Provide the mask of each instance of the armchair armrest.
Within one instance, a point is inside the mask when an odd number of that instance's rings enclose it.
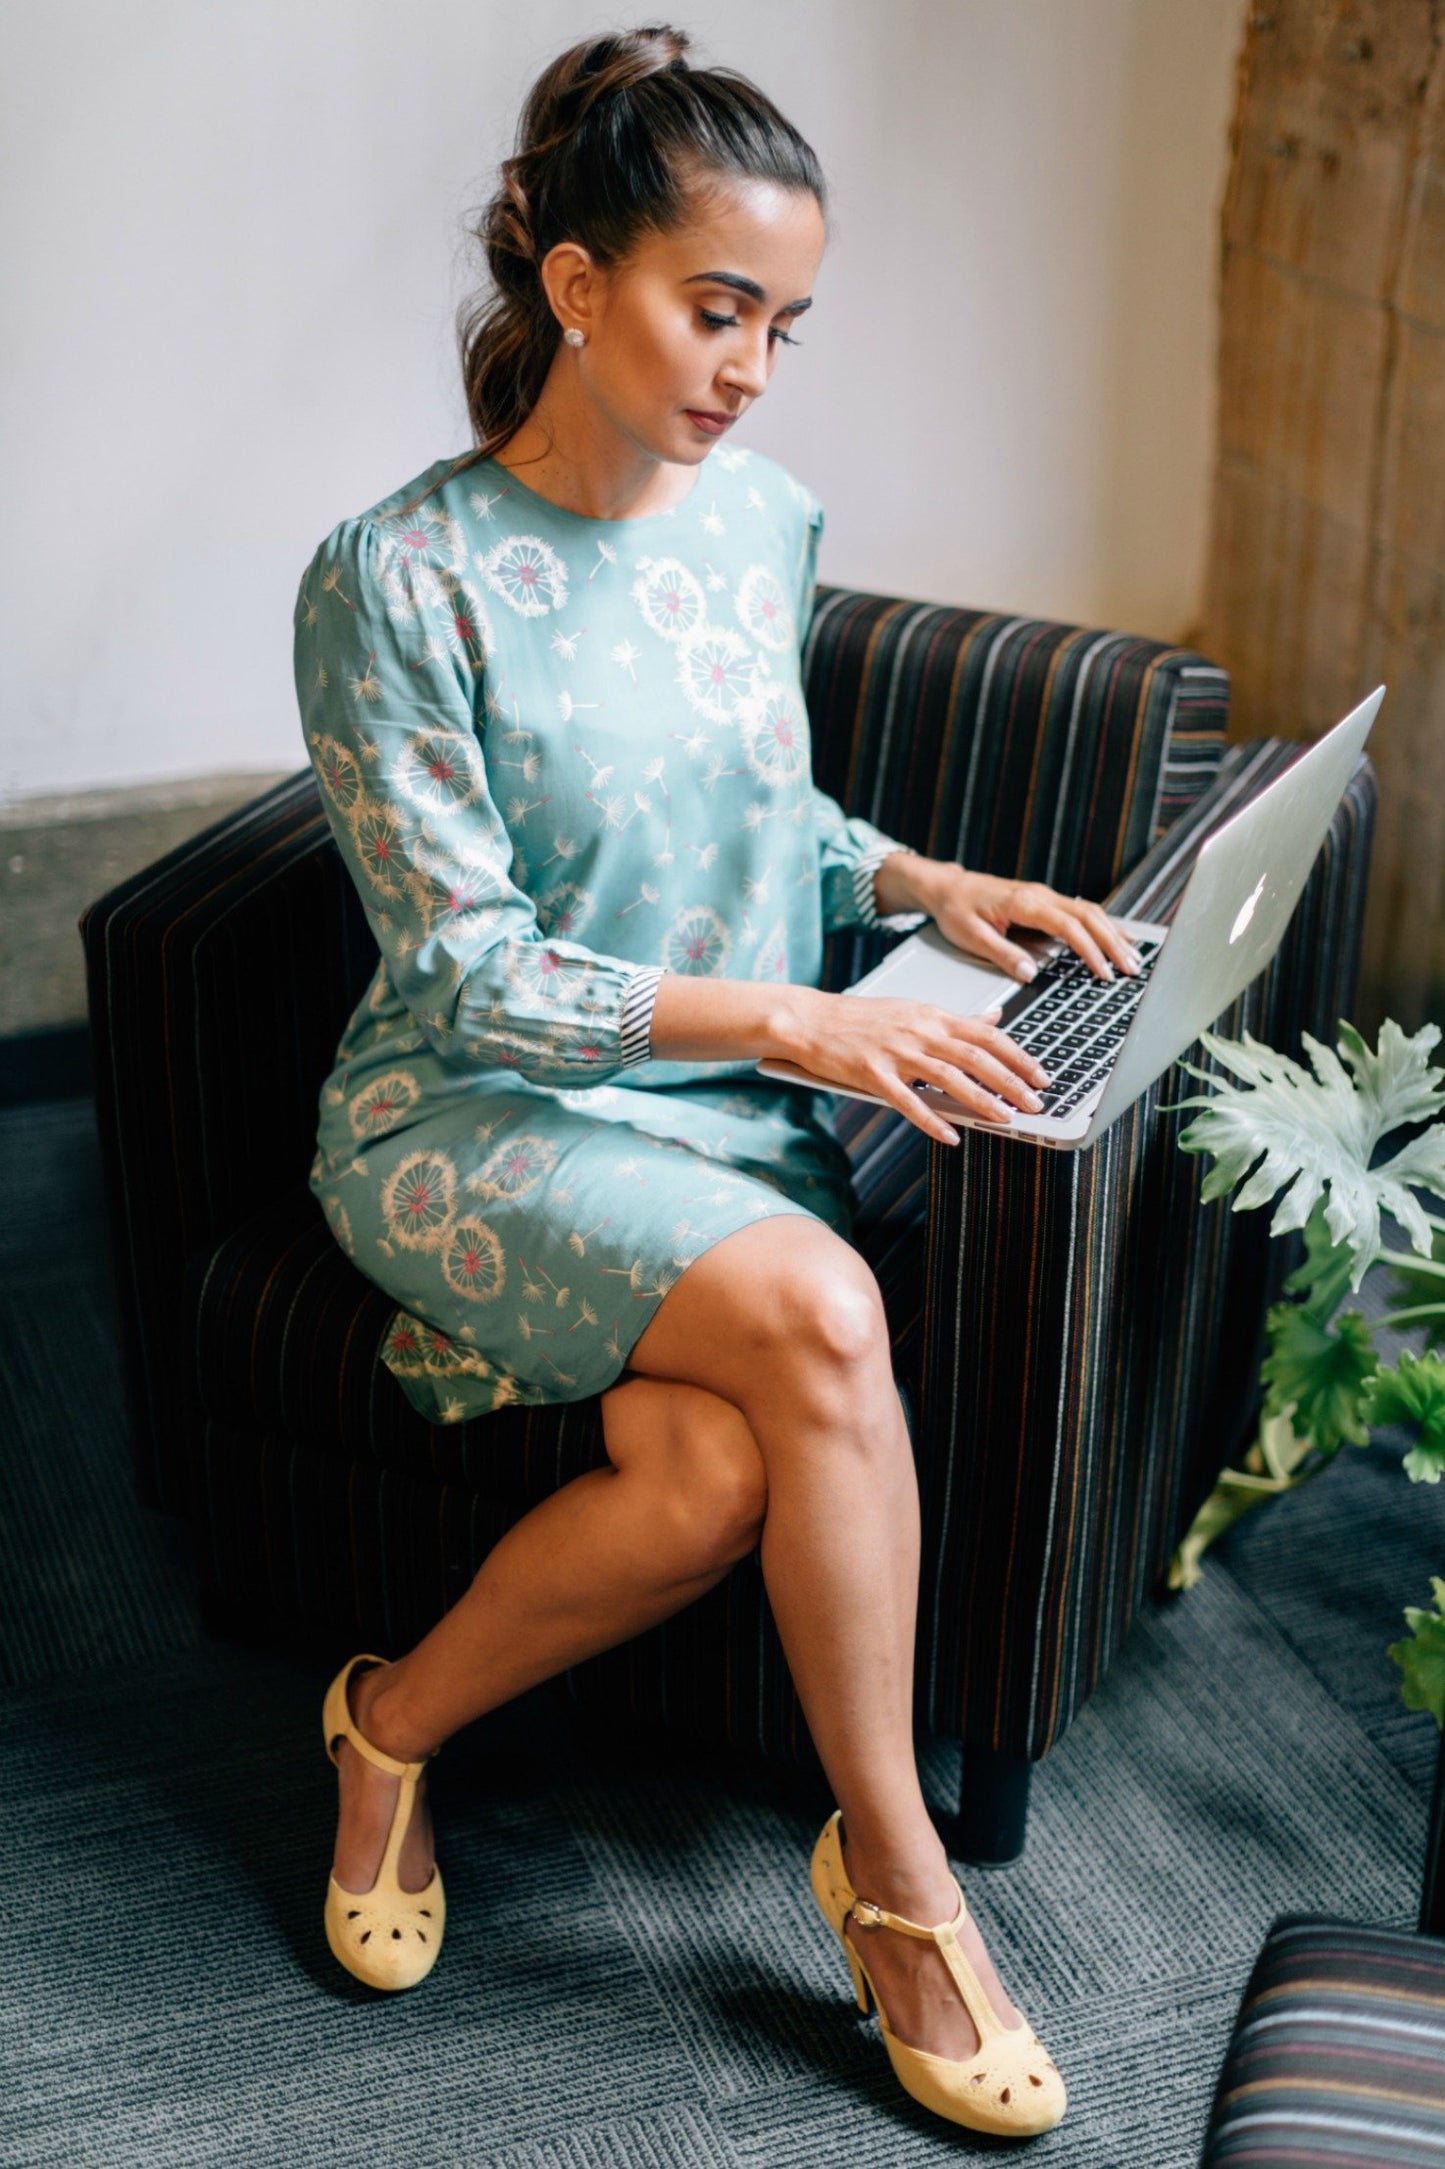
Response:
[[[1232,1214],[1225,1199],[1202,1204],[1203,1161],[1177,1149],[1186,1114],[1174,1106],[1194,1085],[1176,1063],[1087,1152],[1047,1153],[971,1130],[952,1148],[930,1144],[925,1291],[916,1440],[925,1529],[918,1674],[925,1722],[1007,1755],[1037,1760],[1067,1728],[1160,1579],[1179,1536],[1257,1411],[1261,1324],[1291,1260],[1268,1236],[1268,1214]],[[1299,1053],[1302,1030],[1327,1038],[1353,998],[1375,804],[1374,770],[1361,761],[1274,960],[1217,1024],[1229,1036],[1246,1028],[1284,1052]],[[1110,907],[1169,919],[1202,838],[1272,780],[1302,749],[1271,740],[1228,750],[1216,785],[1111,892]]]
[[[97,1113],[132,1443],[141,1498],[180,1511],[191,1461],[185,1440],[193,1413],[189,1361],[176,1336],[185,1261],[244,1215],[305,1180],[315,1146],[317,1097],[345,1021],[376,965],[377,947],[327,826],[315,777],[307,768],[212,825],[88,905],[79,922],[85,950]]]

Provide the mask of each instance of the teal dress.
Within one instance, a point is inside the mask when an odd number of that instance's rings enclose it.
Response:
[[[814,787],[800,669],[824,513],[812,492],[759,452],[718,444],[682,503],[665,513],[610,521],[559,509],[494,462],[443,461],[325,537],[302,578],[295,611],[295,674],[303,728],[329,822],[379,945],[380,960],[322,1086],[311,1187],[339,1244],[395,1302],[381,1354],[403,1390],[429,1421],[452,1423],[508,1405],[576,1401],[618,1381],[633,1346],[687,1265],[726,1234],[761,1219],[813,1216],[852,1241],[853,1196],[830,1096],[760,1076],[752,1059],[685,1063],[651,1056],[650,1013],[664,972],[817,986],[825,931],[857,925],[912,928],[927,914],[877,915],[872,873],[897,843]]]

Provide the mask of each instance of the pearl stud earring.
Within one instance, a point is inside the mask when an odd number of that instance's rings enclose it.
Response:
[[[568,327],[563,334],[565,341],[574,347],[580,348],[585,344],[586,334],[578,327]]]

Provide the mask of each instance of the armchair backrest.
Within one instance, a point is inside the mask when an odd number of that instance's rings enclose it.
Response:
[[[1119,633],[865,594],[820,586],[803,659],[817,782],[846,808],[928,855],[1102,899],[1148,848],[1211,784],[1224,750],[1228,674],[1191,651]]]

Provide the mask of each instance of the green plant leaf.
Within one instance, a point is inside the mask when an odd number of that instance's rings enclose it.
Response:
[[[1432,1576],[1435,1610],[1407,1606],[1403,1614],[1412,1636],[1388,1646],[1387,1653],[1403,1673],[1401,1696],[1408,1708],[1428,1712],[1445,1731],[1445,1616],[1445,1581]]]
[[[1380,1215],[1386,1209],[1398,1219],[1422,1257],[1431,1254],[1431,1224],[1413,1192],[1417,1186],[1445,1198],[1445,1122],[1435,1122],[1380,1165],[1371,1165],[1379,1140],[1395,1127],[1427,1121],[1445,1111],[1444,1071],[1430,1066],[1427,1058],[1440,1039],[1439,1027],[1429,1024],[1408,1038],[1393,1021],[1385,1022],[1373,1054],[1353,1026],[1340,1025],[1337,1055],[1307,1034],[1302,1035],[1315,1074],[1246,1034],[1236,1042],[1205,1031],[1200,1044],[1236,1081],[1224,1081],[1192,1064],[1184,1066],[1214,1089],[1174,1104],[1202,1110],[1179,1136],[1180,1149],[1208,1153],[1215,1159],[1201,1189],[1205,1200],[1235,1192],[1233,1210],[1249,1210],[1278,1198],[1271,1234],[1306,1228],[1316,1205],[1322,1203],[1328,1233],[1351,1251],[1350,1287],[1356,1289],[1381,1248]]]
[[[1392,1266],[1388,1298],[1391,1308],[1408,1308],[1412,1313],[1409,1323],[1423,1325],[1428,1347],[1445,1346],[1445,1280],[1440,1274],[1413,1268],[1406,1263]],[[1433,1234],[1431,1261],[1445,1272],[1445,1224],[1433,1215],[1427,1215]]]
[[[1306,1259],[1284,1282],[1285,1292],[1301,1295],[1303,1308],[1322,1323],[1333,1316],[1350,1287],[1353,1257],[1350,1246],[1336,1242],[1327,1225],[1323,1202],[1317,1199],[1304,1229]]]
[[[1377,1364],[1370,1324],[1357,1312],[1342,1312],[1331,1329],[1300,1304],[1283,1303],[1271,1307],[1265,1324],[1271,1348],[1260,1373],[1268,1389],[1265,1406],[1268,1415],[1289,1414],[1293,1432],[1324,1452],[1333,1453],[1343,1443],[1366,1445],[1370,1432],[1362,1410],[1366,1391]]]
[[[1404,1351],[1395,1367],[1380,1370],[1371,1382],[1365,1405],[1366,1420],[1375,1425],[1397,1424],[1417,1428],[1417,1442],[1405,1459],[1404,1468],[1413,1481],[1438,1482],[1445,1469],[1445,1360],[1431,1353],[1418,1358]]]

